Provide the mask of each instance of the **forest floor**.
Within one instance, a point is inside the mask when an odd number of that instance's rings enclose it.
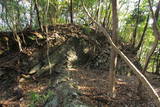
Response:
[[[72,69],[74,70],[70,70],[72,75],[73,79],[75,79],[79,84],[78,88],[82,94],[81,99],[86,103],[93,104],[91,105],[96,105],[96,107],[154,107],[154,105],[151,99],[151,98],[148,97],[146,90],[144,90],[143,97],[140,94],[137,90],[138,82],[135,76],[117,76],[116,81],[116,97],[114,98],[109,97],[108,93],[109,85],[109,81],[108,72],[104,71],[101,72],[97,71],[92,71],[76,69]],[[154,81],[155,84],[158,84],[158,80],[157,82]]]
[[[24,49],[25,54],[27,51],[27,56],[17,51],[8,53],[4,52],[0,57],[0,107],[38,107],[43,107],[54,95],[55,85],[60,76],[61,72],[44,73],[38,76],[34,74],[28,75],[29,68],[27,68],[33,64],[28,65],[25,63],[30,63],[28,59],[32,58],[33,62],[37,57],[34,53],[35,49],[41,56],[42,50],[41,51],[35,47],[28,47]],[[116,79],[116,97],[114,98],[109,97],[108,93],[109,87],[109,79],[108,75],[109,75],[107,70],[93,69],[87,68],[83,66],[75,66],[77,67],[64,68],[68,78],[64,81],[73,81],[75,84],[74,89],[76,89],[79,97],[79,100],[90,107],[155,107],[154,103],[148,94],[145,88],[143,90],[143,98],[137,90],[138,82],[137,78],[133,75],[129,76],[117,74]],[[152,73],[147,73],[147,77],[160,96],[160,86],[159,84],[160,80],[158,75],[150,74]],[[70,26],[65,26],[65,30],[61,33],[69,32]],[[60,104],[54,107],[66,107]],[[25,62],[19,60],[19,57],[24,60],[28,60]],[[77,34],[82,35],[77,29]],[[31,54],[36,56],[28,56]],[[26,64],[28,66],[23,66]],[[32,57],[36,57],[35,59]],[[39,47],[42,48],[43,46]],[[88,32],[88,30],[85,31]]]
[[[151,99],[147,94],[146,90],[145,89],[146,95],[142,98],[136,89],[138,85],[135,83],[136,79],[134,75],[129,77],[125,76],[118,76],[116,80],[116,97],[112,98],[108,96],[108,90],[109,82],[108,73],[104,71],[98,72],[100,71],[96,71],[81,69],[76,68],[74,69],[67,69],[70,73],[70,78],[74,80],[73,81],[77,83],[77,87],[76,87],[79,92],[80,96],[80,100],[91,107],[155,107],[155,106]],[[43,78],[39,78],[33,79],[35,77],[29,79],[22,82],[18,82],[14,81],[13,83],[12,79],[17,78],[16,75],[10,77],[8,81],[0,81],[1,84],[0,89],[0,99],[1,97],[0,103],[0,107],[28,107],[28,105],[32,107],[35,107],[31,105],[34,104],[38,107],[43,107],[46,102],[46,99],[42,100],[37,97],[44,97],[40,95],[46,95],[47,91],[54,90],[54,89],[51,84],[56,80],[57,74],[52,74],[54,75],[44,75]],[[156,85],[159,84],[160,80],[154,81],[155,77],[151,82],[155,83],[153,85],[157,87],[156,89],[159,93],[159,86]],[[30,92],[41,93],[36,96],[36,94]]]

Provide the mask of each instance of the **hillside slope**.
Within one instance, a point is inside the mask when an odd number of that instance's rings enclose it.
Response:
[[[132,74],[131,71],[123,61],[119,58],[118,62],[117,75],[116,85],[117,93],[117,97],[114,99],[110,98],[107,93],[108,87],[108,73],[110,61],[110,46],[108,42],[103,34],[93,29],[84,26],[72,25],[57,25],[53,26],[48,26],[48,33],[43,33],[38,30],[28,30],[18,33],[19,35],[23,35],[26,42],[22,41],[23,52],[18,52],[18,46],[16,41],[14,40],[12,32],[1,32],[1,38],[0,45],[1,43],[0,67],[0,94],[0,104],[3,106],[8,106],[13,105],[13,107],[26,107],[30,106],[32,107],[36,106],[40,107],[44,106],[49,107],[52,105],[52,107],[85,107],[89,106],[102,107],[106,107],[143,106],[154,107],[154,104],[152,103],[152,99],[148,98],[147,93],[143,92],[145,97],[141,97],[136,90],[138,84],[136,78]],[[130,45],[123,43],[119,40],[119,47],[131,60],[137,67],[141,69],[141,66],[136,58],[136,54],[130,49]],[[3,38],[8,38],[7,41]],[[8,48],[11,50],[4,50]],[[132,76],[127,76],[125,75],[130,75]]]

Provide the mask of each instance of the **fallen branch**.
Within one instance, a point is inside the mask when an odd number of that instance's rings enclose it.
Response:
[[[121,57],[133,71],[133,72],[141,81],[148,89],[149,94],[153,97],[154,100],[156,105],[157,105],[157,107],[160,105],[160,98],[157,93],[149,82],[145,77],[135,66],[122,51],[118,48],[117,47],[113,42],[110,36],[107,31],[106,31],[104,27],[103,27],[93,19],[84,5],[83,6],[83,7],[86,13],[94,23],[98,26],[100,31],[102,31],[108,40],[112,47],[115,51],[116,53],[117,51],[117,55],[118,53]]]

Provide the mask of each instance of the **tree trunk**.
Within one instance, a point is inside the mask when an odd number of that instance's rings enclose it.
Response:
[[[30,13],[30,19],[29,28],[32,28],[33,16],[33,1],[31,0],[30,3],[31,1]]]
[[[146,22],[142,35],[138,44],[136,48],[136,50],[137,52],[140,48],[142,44],[145,34],[147,30],[149,20],[149,16],[148,14]]]
[[[70,0],[70,23],[73,24],[73,0]]]
[[[112,4],[108,3],[110,4],[106,7],[106,11],[104,19],[102,24],[105,29],[107,25],[107,19],[109,19],[109,17],[108,17],[110,13],[110,5]]]
[[[100,23],[101,22],[100,19],[102,8],[102,3],[101,5],[102,0],[99,0],[99,4],[97,16],[97,21]]]
[[[110,88],[110,92],[113,98],[114,97],[116,96],[115,89],[115,76],[117,61],[117,55],[114,49],[112,48],[111,52],[111,56],[110,69],[110,84],[111,82],[110,86],[111,90]],[[112,0],[112,39],[115,44],[117,44],[117,39],[118,27],[118,23],[117,8],[117,0]]]
[[[156,60],[156,68],[155,73],[159,75],[160,71],[160,48],[157,53]]]
[[[43,28],[40,18],[39,10],[38,5],[38,4],[37,0],[34,0],[35,4],[35,8],[37,15],[38,23],[40,28],[42,32],[44,31]]]
[[[133,48],[135,45],[137,33],[138,26],[139,22],[139,19],[140,15],[139,17],[140,13],[139,11],[140,3],[141,0],[139,0],[138,3],[138,16],[137,16],[135,28],[131,39],[132,45]]]

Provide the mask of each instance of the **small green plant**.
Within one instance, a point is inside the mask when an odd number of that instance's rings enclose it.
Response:
[[[36,37],[33,35],[27,37],[32,40],[36,40]]]
[[[38,105],[44,104],[47,100],[52,98],[54,96],[54,92],[50,90],[46,91],[48,92],[42,94],[35,92],[31,92],[28,94],[30,103],[29,106],[30,107],[36,107]]]

